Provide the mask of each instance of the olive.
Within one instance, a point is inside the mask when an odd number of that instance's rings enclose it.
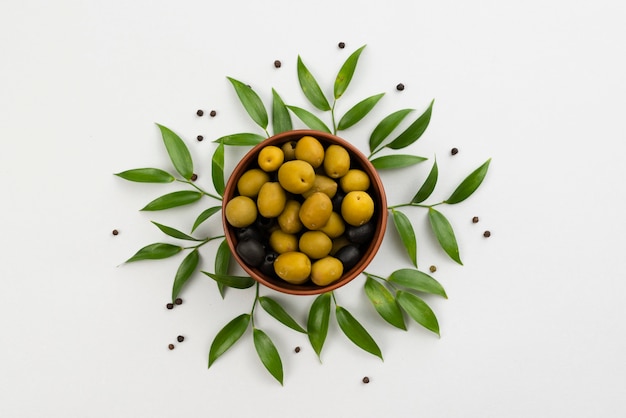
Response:
[[[265,172],[260,169],[255,168],[244,172],[237,183],[237,187],[239,194],[247,197],[256,198],[260,189],[262,185],[270,180],[270,176]]]
[[[260,152],[257,159],[259,167],[265,172],[269,172],[277,170],[282,164],[284,160],[284,153],[282,149],[278,147],[274,146],[265,146]]]
[[[308,162],[300,160],[293,160],[283,163],[278,170],[278,180],[283,189],[294,194],[300,194],[305,192],[313,186],[315,178],[315,172],[313,167]]]
[[[339,213],[341,213],[341,207],[343,200],[346,195],[346,193],[340,188],[338,188],[337,192],[331,200],[333,205],[333,211]]]
[[[350,167],[350,156],[346,149],[339,145],[332,144],[326,150],[323,166],[326,174],[332,178],[341,178],[347,173]]]
[[[266,254],[262,263],[259,267],[260,271],[268,276],[275,277],[276,275],[274,268],[274,262],[279,255],[275,252],[270,252]]]
[[[370,220],[374,213],[374,202],[369,194],[363,191],[350,191],[342,201],[341,210],[341,214],[345,222],[353,226],[359,226],[364,224]]]
[[[290,252],[298,250],[298,238],[293,234],[289,234],[284,232],[280,229],[275,229],[272,233],[269,238],[269,243],[273,250],[281,254],[286,252]]]
[[[263,245],[258,241],[253,239],[247,239],[241,241],[237,244],[236,249],[237,254],[241,257],[246,264],[252,267],[256,267],[260,266],[263,262],[265,258],[265,249]]]
[[[228,223],[235,227],[245,227],[250,225],[255,221],[258,212],[256,203],[251,198],[244,196],[236,196],[227,203],[225,209],[225,215]]]
[[[262,241],[263,235],[256,227],[252,226],[247,226],[249,227],[239,228],[236,233],[238,240],[241,241],[251,239],[259,241]]]
[[[330,218],[332,211],[332,203],[330,198],[325,194],[321,192],[315,192],[302,203],[299,213],[299,217],[303,225],[310,230],[318,229],[324,227]]]
[[[340,260],[344,267],[344,271],[348,271],[357,264],[361,257],[361,252],[356,245],[347,245],[338,250],[334,257]]]
[[[262,234],[269,235],[274,227],[276,226],[276,218],[269,218],[262,216],[258,216],[254,224],[253,224]]]
[[[277,217],[283,211],[287,198],[285,191],[278,182],[268,182],[263,185],[259,191],[257,202],[258,211],[262,216],[270,218],[273,217]]]
[[[278,276],[289,283],[296,284],[301,284],[307,281],[311,272],[311,262],[308,256],[300,252],[288,252],[279,255],[274,263],[275,270]]]
[[[375,229],[375,222],[371,221],[359,226],[348,226],[345,231],[345,234],[349,241],[354,243],[361,244],[365,243],[371,240],[374,235]]]
[[[295,150],[295,155],[298,160],[302,160],[307,162],[314,168],[321,166],[324,159],[325,151],[322,144],[315,138],[311,136],[305,136],[300,139],[297,142]]]
[[[331,256],[327,256],[313,263],[311,269],[311,279],[317,286],[325,286],[339,279],[343,273],[343,266],[341,261],[336,258]]]
[[[369,188],[370,184],[370,180],[368,174],[362,170],[358,169],[350,169],[340,180],[340,185],[344,192],[357,191],[365,191]]]
[[[291,141],[283,144],[281,148],[283,150],[284,156],[284,161],[288,161],[296,159],[295,152],[296,145],[296,141]]]

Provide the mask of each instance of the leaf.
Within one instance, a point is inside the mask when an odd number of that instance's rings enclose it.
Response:
[[[397,155],[392,155],[379,157],[371,161],[372,165],[378,170],[403,168],[417,164],[427,160],[427,158],[419,156],[399,154]]]
[[[228,243],[225,238],[220,244],[216,253],[214,265],[215,269],[215,273],[219,275],[228,275],[232,256]],[[217,282],[218,289],[222,298],[224,298],[225,290],[225,286],[222,282]]]
[[[172,175],[160,169],[154,168],[141,168],[137,169],[133,169],[114,174],[126,180],[135,182],[154,183],[169,183],[174,181],[175,179]]]
[[[291,117],[289,112],[285,104],[281,98],[275,90],[276,89],[272,89],[273,100],[272,113],[272,117],[273,131],[274,135],[284,132],[289,131],[293,129]]]
[[[253,331],[253,339],[255,348],[259,357],[266,368],[275,379],[280,382],[281,386],[283,383],[283,368],[280,356],[274,344],[264,331],[254,328]]]
[[[197,248],[192,251],[184,258],[179,267],[177,271],[173,285],[172,294],[172,302],[176,299],[179,293],[193,273],[197,267],[199,260],[199,252]]]
[[[268,125],[268,117],[267,112],[259,96],[249,86],[242,82],[230,77],[227,77],[233,86],[243,106],[255,123],[265,130]]]
[[[433,192],[437,182],[438,178],[438,168],[436,160],[435,160],[428,176],[421,187],[413,198],[411,203],[420,203],[427,199]]]
[[[301,327],[286,311],[278,302],[271,298],[263,296],[258,299],[258,300],[265,311],[280,322],[290,328],[294,330],[302,333],[306,333],[306,330]]]
[[[192,228],[191,232],[194,232],[202,223],[208,219],[213,215],[221,210],[221,206],[215,206],[207,209],[200,214],[195,221]]]
[[[444,215],[431,207],[429,210],[429,218],[431,227],[436,237],[444,251],[455,261],[459,264],[463,264],[460,259],[459,250],[455,235],[451,225]]]
[[[180,252],[183,248],[180,246],[164,243],[155,243],[146,246],[142,248],[130,258],[126,262],[130,262],[149,259],[162,259],[170,257]]]
[[[297,71],[299,83],[304,94],[313,106],[323,111],[329,111],[331,108],[319,85],[313,76],[303,62],[300,56],[298,56],[297,63]]]
[[[218,332],[211,345],[209,355],[208,367],[210,368],[213,363],[236,342],[237,342],[246,330],[250,321],[250,314],[242,314],[232,320]]]
[[[159,124],[157,124],[161,132],[164,143],[170,158],[177,172],[185,179],[189,180],[193,174],[193,163],[190,152],[182,139],[175,133],[168,128]]]
[[[412,224],[405,214],[392,208],[392,212],[394,224],[400,236],[402,242],[413,264],[417,267],[417,245],[416,238]]]
[[[258,134],[252,133],[238,133],[234,134],[228,135],[218,138],[212,142],[218,143],[222,143],[229,146],[252,146],[256,145],[266,139],[264,136]]]
[[[168,209],[193,203],[197,201],[202,197],[202,193],[195,191],[177,191],[159,197],[148,203],[145,207],[140,210],[145,211],[155,211]]]
[[[395,271],[389,276],[388,281],[418,291],[438,295],[447,298],[445,291],[441,284],[431,276],[416,269],[402,269]]]
[[[253,286],[255,282],[251,277],[247,276],[234,276],[223,274],[219,274],[203,271],[201,272],[210,277],[219,283],[225,286],[233,288],[241,289],[245,289],[249,288]]]
[[[409,316],[419,324],[440,336],[439,329],[439,325],[436,316],[427,304],[420,298],[410,293],[403,291],[397,291],[396,298],[403,310],[407,312]]]
[[[392,149],[398,149],[406,147],[417,141],[428,127],[431,117],[434,100],[433,100],[425,112],[420,116],[403,132],[386,146]]]
[[[297,107],[288,105],[287,108],[293,112],[305,125],[312,129],[321,131],[331,133],[330,129],[316,116],[310,112],[302,108]]]
[[[321,353],[327,334],[329,325],[331,294],[329,293],[323,293],[316,298],[312,304],[309,313],[307,325],[307,333],[311,344],[318,357],[321,361]]]
[[[449,198],[445,200],[445,203],[452,204],[458,203],[468,198],[479,187],[487,173],[491,158],[489,159],[464,179],[457,187]]]
[[[368,298],[376,310],[381,316],[386,321],[392,325],[403,330],[407,330],[402,313],[392,294],[380,283],[369,276],[367,277],[364,288]]]
[[[414,109],[403,109],[392,113],[383,119],[375,128],[370,136],[369,141],[370,152],[376,151],[378,147],[389,135],[406,117],[410,113],[414,111]]]
[[[157,223],[158,222],[151,221],[154,225],[158,227],[163,233],[174,238],[193,241],[204,241],[201,239],[197,239],[186,234],[174,228]]]
[[[361,324],[353,317],[351,313],[341,306],[336,306],[336,318],[340,328],[349,339],[360,348],[378,357],[382,360],[383,359],[381,351],[376,342]]]
[[[212,160],[212,181],[215,189],[217,193],[222,197],[225,189],[224,172],[224,143],[220,142],[213,155]]]
[[[334,85],[334,98],[339,99],[343,95],[347,88],[352,78],[356,68],[357,63],[361,53],[366,46],[364,45],[351,54],[348,58],[344,63],[338,73]]]
[[[348,128],[359,122],[362,119],[373,109],[378,102],[384,95],[384,93],[381,93],[367,98],[358,103],[348,110],[340,120],[337,127],[337,130],[343,130]]]

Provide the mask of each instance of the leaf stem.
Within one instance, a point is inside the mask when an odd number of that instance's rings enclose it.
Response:
[[[187,180],[176,179],[176,181],[190,185],[196,189],[204,195],[213,198],[217,200],[222,201],[222,197],[214,195],[208,192],[207,192],[195,184],[191,181]]]
[[[412,206],[415,207],[430,208],[441,205],[447,203],[446,201],[442,201],[434,204],[428,205],[421,204],[409,202],[395,205],[391,206],[387,206],[389,210],[396,209],[402,207]]]
[[[254,327],[254,312],[258,302],[259,298],[259,284],[257,281],[256,285],[255,296],[254,301],[250,312],[250,316],[253,329]]]
[[[223,235],[219,235],[221,236],[209,237],[208,237],[195,246],[183,247],[183,249],[194,249],[199,248],[209,242],[213,240],[222,238],[226,237]]]
[[[337,101],[335,98],[333,101],[333,104],[331,108],[331,118],[333,129],[333,134],[336,135],[337,133],[337,127],[335,117],[335,106],[337,102]]]

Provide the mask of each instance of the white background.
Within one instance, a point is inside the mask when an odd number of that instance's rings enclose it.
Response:
[[[3,0],[0,6],[0,176],[2,180],[0,258],[0,417],[164,417],[169,416],[398,417],[623,417],[626,413],[626,364],[623,187],[626,98],[626,4],[619,1],[388,1],[384,2],[200,1],[60,1]],[[144,244],[170,240],[148,222],[153,220],[188,231],[196,215],[214,201],[157,214],[137,211],[153,198],[182,186],[134,184],[112,176],[117,171],[147,166],[171,169],[155,123],[166,125],[185,138],[195,159],[199,185],[210,188],[211,139],[235,132],[260,132],[239,104],[226,75],[250,83],[268,104],[273,86],[289,104],[308,107],[295,78],[298,53],[330,95],[335,74],[349,53],[367,43],[352,84],[338,105],[339,114],[367,95],[387,93],[374,112],[343,136],[366,149],[367,138],[376,122],[392,111],[409,106],[421,112],[434,97],[433,120],[425,135],[408,150],[430,160],[408,170],[383,174],[391,205],[410,200],[437,157],[441,179],[432,201],[444,199],[465,175],[489,158],[493,159],[485,183],[467,202],[441,209],[454,225],[465,266],[457,266],[436,247],[422,209],[406,209],[418,232],[420,268],[439,267],[434,276],[445,286],[449,299],[427,298],[441,322],[441,339],[411,323],[407,333],[385,325],[365,299],[360,278],[336,293],[339,301],[364,323],[383,350],[384,362],[358,349],[333,325],[319,363],[305,336],[287,329],[259,311],[257,322],[279,346],[285,369],[285,386],[278,385],[257,360],[249,333],[208,370],[207,356],[212,338],[227,321],[250,309],[254,292],[231,290],[223,301],[209,277],[196,277],[183,291],[184,304],[169,312],[165,307],[179,259],[120,265]],[[409,264],[391,226],[380,253],[368,270],[381,276]],[[303,323],[311,300],[264,292],[279,299]],[[212,272],[214,246],[207,245],[201,268]],[[199,233],[217,235],[221,227],[217,219],[203,226]],[[232,167],[243,150],[228,149],[227,166]],[[216,118],[195,116],[196,109],[217,110]],[[400,81],[407,86],[402,93],[394,89]]]

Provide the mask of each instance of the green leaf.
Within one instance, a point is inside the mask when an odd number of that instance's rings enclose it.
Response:
[[[161,132],[164,143],[170,158],[177,172],[184,178],[188,180],[193,176],[193,163],[190,152],[182,139],[175,133],[168,128],[159,124],[157,124]]]
[[[297,71],[299,83],[304,94],[313,106],[323,111],[329,111],[331,108],[319,85],[313,76],[303,62],[300,56],[298,56],[297,63]]]
[[[162,259],[170,257],[180,252],[183,248],[180,246],[164,243],[155,243],[146,246],[142,248],[130,258],[126,262],[130,262],[149,259]]]
[[[398,291],[396,295],[397,300],[402,309],[407,312],[410,317],[425,328],[439,335],[439,325],[436,316],[427,304],[420,298],[410,293],[403,291]]]
[[[417,245],[416,238],[412,224],[405,214],[392,208],[392,212],[394,224],[400,236],[402,242],[407,252],[412,263],[417,267]]]
[[[174,238],[193,241],[203,241],[202,239],[198,239],[190,236],[174,228],[160,224],[154,221],[151,221],[154,225],[158,227],[163,233]]]
[[[316,298],[312,304],[309,313],[307,324],[307,331],[310,342],[318,357],[321,361],[321,352],[328,332],[330,313],[331,293],[323,293]]]
[[[392,149],[398,149],[406,147],[417,141],[422,135],[428,127],[431,117],[434,100],[433,100],[425,112],[420,116],[404,131],[387,145],[386,146]]]
[[[215,273],[219,275],[228,275],[232,256],[227,240],[223,239],[218,248],[216,253],[214,265],[215,269]],[[217,282],[218,289],[222,298],[224,298],[225,292],[225,286],[222,282]]]
[[[213,155],[212,160],[212,181],[215,189],[217,193],[222,197],[225,189],[224,170],[224,143],[220,142]]]
[[[370,152],[373,152],[377,150],[379,146],[389,135],[406,117],[410,113],[414,111],[414,109],[403,109],[392,113],[384,118],[375,128],[370,136],[369,141]]]
[[[361,324],[355,319],[351,313],[341,306],[336,306],[336,318],[340,328],[349,339],[356,345],[362,349],[378,357],[382,360],[383,359],[381,351],[376,342]]]
[[[169,183],[174,181],[175,179],[172,175],[160,169],[154,168],[141,168],[137,169],[133,169],[114,174],[126,180],[135,182],[154,183]]]
[[[273,299],[269,297],[262,296],[258,299],[261,305],[266,312],[283,324],[290,328],[294,330],[302,333],[306,333],[306,330],[301,327],[286,311],[278,302]]]
[[[422,292],[434,294],[447,298],[445,291],[441,284],[431,276],[418,270],[412,269],[402,269],[395,271],[389,276],[388,281],[412,289]]]
[[[462,181],[449,198],[445,200],[445,203],[452,204],[458,203],[468,198],[479,187],[487,173],[491,158],[488,160],[475,170]]]
[[[198,265],[199,259],[199,252],[197,248],[192,251],[184,258],[179,267],[177,271],[173,285],[172,294],[172,301],[174,301],[183,287],[194,272]]]
[[[195,221],[192,228],[191,232],[194,232],[197,228],[201,224],[208,219],[213,215],[221,210],[221,206],[215,206],[207,209],[200,214]]]
[[[402,313],[392,294],[380,283],[369,276],[367,276],[364,288],[368,298],[376,310],[385,321],[398,328],[406,331],[406,327]]]
[[[251,318],[250,314],[242,314],[232,320],[218,332],[211,345],[209,355],[208,367],[210,368],[213,363],[236,342],[239,340],[248,327]]]
[[[201,272],[210,277],[219,283],[225,286],[233,288],[241,289],[245,289],[249,288],[253,286],[255,282],[251,277],[247,276],[233,276],[225,274],[219,274],[203,271]]]
[[[430,172],[424,183],[413,198],[411,203],[420,203],[427,199],[433,192],[437,182],[438,178],[438,168],[436,160],[435,160]]]
[[[255,123],[265,130],[268,125],[268,117],[267,112],[259,96],[249,86],[242,82],[230,77],[227,77],[233,86],[243,106]]]
[[[287,108],[293,112],[305,125],[312,129],[321,131],[331,133],[330,129],[316,116],[310,112],[302,108],[294,106],[287,106]]]
[[[273,131],[274,135],[284,132],[289,131],[293,129],[292,124],[291,116],[285,104],[277,92],[272,88],[273,101],[272,112],[272,119]]]
[[[431,227],[438,241],[443,249],[453,260],[459,264],[463,264],[460,259],[459,250],[455,235],[451,225],[444,215],[431,207],[429,210],[429,218]]]
[[[379,157],[371,161],[372,165],[378,170],[403,168],[417,164],[427,160],[427,158],[419,156],[399,154],[397,155],[392,155]]]
[[[256,145],[266,139],[264,136],[258,134],[252,133],[238,133],[234,134],[228,135],[218,138],[212,142],[218,143],[222,143],[229,146],[252,146]]]
[[[375,106],[378,102],[384,95],[384,93],[381,93],[367,98],[358,103],[346,112],[339,122],[336,130],[344,130],[356,124],[368,114]]]
[[[361,53],[366,46],[364,45],[351,54],[346,61],[345,61],[337,75],[334,85],[334,98],[339,99],[343,95],[347,88],[352,78],[356,68],[357,63]]]
[[[145,211],[156,211],[168,209],[193,203],[197,201],[202,197],[202,193],[195,191],[177,191],[159,197],[150,202],[145,207],[140,210]]]
[[[255,348],[260,359],[266,368],[275,379],[280,382],[281,386],[283,383],[283,368],[281,359],[277,349],[267,334],[261,330],[253,327],[253,339]]]

